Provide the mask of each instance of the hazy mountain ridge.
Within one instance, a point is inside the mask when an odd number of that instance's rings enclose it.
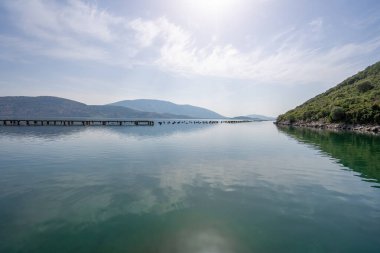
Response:
[[[278,116],[277,121],[279,123],[293,124],[299,122],[347,123],[348,124],[380,124],[380,62],[377,62],[359,73],[348,78],[336,86],[317,96],[309,100],[284,114]]]
[[[235,116],[237,117],[233,117],[230,119],[239,120],[248,120],[253,121],[251,120],[258,121],[262,121],[260,119],[256,119],[245,116]]]
[[[160,113],[167,113],[179,115],[186,115],[192,118],[204,118],[221,119],[225,117],[215,112],[205,108],[189,105],[181,105],[173,103],[168,101],[149,99],[138,99],[134,100],[125,100],[116,102],[108,105],[123,106],[129,108],[142,111]]]
[[[276,119],[277,118],[269,116],[254,114],[250,114],[252,115],[246,115],[246,117],[253,118],[253,119],[257,119],[267,121],[272,121]]]
[[[240,120],[244,120],[259,121],[274,121],[275,119],[275,118],[268,116],[253,114],[250,115],[240,116],[233,117],[232,119]]]
[[[151,112],[145,112],[119,106],[103,105],[88,105],[76,101],[58,97],[46,96],[33,97],[19,96],[10,96],[6,97],[0,97],[0,118],[55,118],[53,117],[61,118],[186,118],[185,115],[162,114]]]
[[[106,105],[89,105],[76,101],[59,97],[47,96],[27,97],[29,96],[8,96],[6,97],[0,97],[0,118],[4,119],[53,118],[181,118],[185,119],[192,118],[227,119],[228,118],[205,108],[189,105],[179,105],[166,101],[143,99],[121,101]],[[259,115],[243,116],[233,117],[230,119],[245,120],[254,120],[259,121],[272,119],[270,117]],[[126,105],[132,106],[132,108],[127,107]]]

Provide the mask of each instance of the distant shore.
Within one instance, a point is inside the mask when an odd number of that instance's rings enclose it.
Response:
[[[274,124],[281,126],[287,126],[302,127],[318,129],[322,129],[338,131],[349,131],[363,133],[369,133],[380,134],[380,125],[370,125],[356,124],[336,123],[314,122],[295,122],[291,123],[287,121],[283,122],[274,122]]]

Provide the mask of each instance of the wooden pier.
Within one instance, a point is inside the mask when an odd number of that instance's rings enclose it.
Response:
[[[154,121],[148,120],[76,120],[71,119],[69,120],[56,120],[52,119],[46,120],[16,119],[18,120],[10,119],[0,119],[0,126],[154,126]]]
[[[160,125],[162,125],[169,124],[167,125],[182,124],[231,124],[244,123],[255,122],[252,120],[163,120],[165,121],[160,121],[156,122]]]
[[[154,126],[155,121],[151,120],[108,120],[70,119],[31,119],[0,119],[0,126]],[[221,120],[160,120],[156,122],[160,125],[188,124],[227,124],[248,123],[254,121],[248,120],[232,120],[225,119]]]

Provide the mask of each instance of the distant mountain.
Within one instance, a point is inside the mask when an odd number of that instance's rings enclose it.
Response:
[[[167,113],[179,115],[185,115],[191,118],[205,118],[216,119],[225,118],[225,117],[213,111],[200,107],[189,105],[179,105],[171,102],[159,100],[145,99],[138,99],[136,100],[125,100],[110,104],[114,106],[121,106],[141,111],[149,112],[162,113]]]
[[[262,121],[261,119],[253,118],[246,116],[236,116],[238,117],[234,117],[230,119],[238,120],[242,120],[257,121]]]
[[[262,115],[252,114],[251,115],[247,115],[246,117],[253,118],[253,119],[257,119],[265,121],[272,121],[276,119],[275,117],[266,116]]]
[[[169,114],[163,114],[152,112],[144,112],[120,106],[102,105],[88,105],[75,101],[63,98],[46,96],[32,97],[16,96],[18,97],[0,97],[0,118],[56,118],[133,118],[173,118],[186,117],[184,116]]]
[[[336,86],[296,107],[282,115],[278,116],[277,123],[282,124],[296,124],[301,122],[310,123],[308,122],[331,123],[362,124],[380,124],[380,62],[377,62],[364,70],[345,80]]]

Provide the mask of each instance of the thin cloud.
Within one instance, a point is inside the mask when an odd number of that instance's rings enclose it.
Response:
[[[141,48],[145,48],[146,47],[151,46],[154,40],[160,32],[161,29],[155,24],[155,22],[144,21],[139,18],[130,22],[129,25],[132,29],[136,31],[135,38],[137,40],[138,44]]]
[[[58,2],[34,0],[30,1],[15,1],[6,1],[4,4],[10,15],[9,16],[13,24],[22,32],[19,36],[17,45],[22,49],[34,48],[31,50],[24,50],[31,54],[35,54],[58,58],[77,60],[85,60],[110,61],[111,56],[109,46],[115,43],[120,43],[120,37],[118,31],[123,28],[126,24],[123,18],[113,16],[107,12],[101,10],[95,5],[88,4],[78,1],[70,0],[64,5]],[[14,36],[9,36],[3,35],[2,42],[10,41]]]
[[[14,23],[27,34],[47,39],[57,36],[69,36],[86,39],[94,39],[106,42],[115,40],[116,34],[115,30],[121,25],[123,25],[124,19],[119,17],[114,16],[103,10],[101,10],[95,5],[88,4],[80,1],[70,0],[65,4],[59,2],[35,0],[27,1],[14,0],[5,2],[5,6],[12,14]]]
[[[357,43],[348,43],[327,49],[308,47],[308,40],[322,38],[311,34],[322,34],[324,21],[321,17],[309,22],[309,31],[301,30],[294,27],[275,35],[270,48],[276,48],[272,50],[264,47],[255,48],[249,52],[243,52],[237,47],[231,44],[224,44],[216,40],[212,40],[213,35],[210,35],[210,42],[206,45],[198,44],[196,36],[191,32],[180,26],[171,22],[165,17],[150,20],[140,18],[129,20],[101,9],[95,5],[73,0],[64,3],[51,1],[46,2],[41,0],[23,1],[14,0],[3,3],[8,11],[9,16],[20,31],[19,35],[8,35],[4,34],[0,36],[0,44],[1,48],[10,47],[21,52],[48,57],[73,60],[95,61],[109,65],[117,65],[127,68],[138,65],[158,68],[162,71],[182,75],[189,75],[212,76],[225,78],[251,80],[255,83],[280,83],[284,84],[326,82],[335,82],[356,69],[356,63],[360,57],[372,54],[380,49],[380,37],[365,42]],[[13,40],[18,41],[13,45],[9,42]]]
[[[310,22],[309,23],[310,28],[311,26],[311,31],[314,33],[320,33],[322,31],[323,27],[323,19],[324,18],[320,17],[316,19],[315,19]]]
[[[301,34],[301,32],[293,28],[277,37],[286,37],[284,44],[279,44],[279,48],[269,53],[262,49],[257,49],[247,53],[243,53],[237,48],[232,45],[211,44],[204,47],[197,47],[195,38],[191,33],[170,22],[165,18],[160,18],[155,21],[139,21],[144,27],[144,22],[155,28],[155,42],[160,43],[160,57],[153,63],[163,70],[187,75],[191,74],[253,80],[259,82],[309,83],[321,81],[330,82],[338,80],[349,72],[355,67],[353,63],[356,58],[374,52],[380,48],[380,38],[361,43],[349,43],[325,50],[317,48],[309,48],[305,47],[307,36]],[[308,23],[312,29],[310,33],[320,32],[324,21],[319,18]],[[143,29],[137,33],[145,33]]]

